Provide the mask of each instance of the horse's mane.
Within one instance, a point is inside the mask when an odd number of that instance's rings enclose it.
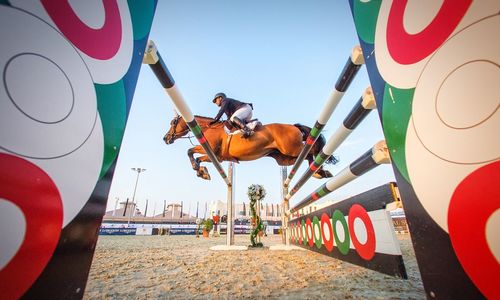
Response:
[[[199,118],[212,121],[213,120],[215,119],[211,117],[202,116],[198,115],[194,115],[195,118]]]

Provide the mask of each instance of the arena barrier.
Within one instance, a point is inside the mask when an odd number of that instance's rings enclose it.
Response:
[[[232,186],[234,181],[234,163],[229,162],[228,168],[229,178],[226,174],[201,129],[190,109],[177,87],[171,74],[164,62],[153,41],[149,40],[144,56],[143,63],[149,65],[159,81],[168,94],[177,110],[185,121],[203,148],[227,185],[228,191],[227,196],[228,214],[228,218],[227,222],[228,230],[226,245],[229,246],[234,245],[234,191]]]
[[[300,247],[386,274],[407,279],[407,275],[399,245],[389,213],[385,208],[387,204],[397,200],[395,191],[396,187],[394,183],[388,183],[350,198],[294,219],[289,222],[291,243]]]
[[[307,215],[299,214],[304,208],[381,164],[390,162],[388,151],[384,141],[380,141],[371,149],[366,152],[328,181],[302,200],[291,209],[285,213],[291,219],[287,225],[289,241],[305,248],[311,250],[393,276],[407,278],[399,245],[390,215],[385,206],[397,200],[395,189],[395,184],[391,183],[339,202],[314,212]],[[343,227],[343,234],[337,230],[338,221]],[[358,236],[365,238],[361,242]],[[356,223],[357,218],[362,222]],[[350,251],[351,247],[357,251]]]
[[[500,299],[500,228],[499,224],[500,198],[500,140],[497,135],[500,124],[500,114],[497,88],[500,83],[500,36],[497,31],[500,26],[500,3],[484,1],[419,2],[418,8],[405,1],[349,1],[359,41],[362,47],[369,77],[375,96],[379,114],[406,216],[427,299]]]
[[[65,1],[0,1],[0,70],[4,76],[0,88],[0,237],[0,299],[81,299],[84,293],[112,180],[140,69],[156,6],[156,0],[150,1],[104,1],[100,4],[84,1],[74,6]],[[100,16],[102,27],[96,27],[95,19],[80,16]]]
[[[297,241],[296,237],[293,233],[293,227],[289,224],[300,224],[296,220],[289,222],[290,217],[302,209],[381,164],[390,163],[389,155],[385,141],[380,141],[373,147],[297,204],[292,209],[288,209],[289,201],[294,194],[300,189],[323,164],[376,105],[374,96],[370,86],[368,87],[340,126],[332,135],[321,151],[291,191],[287,191],[291,179],[295,173],[295,166],[300,165],[298,160],[285,180],[282,176],[284,200],[284,214],[285,242],[288,246],[292,240]],[[385,204],[376,206],[376,210],[383,210],[384,218],[380,218],[380,213],[371,214],[377,218],[372,220],[364,210],[363,221],[365,225],[364,230],[365,235],[369,235],[370,239],[364,244],[353,238],[353,244],[362,247],[368,243],[373,243],[374,248],[384,249],[388,244],[390,249],[387,253],[381,252],[382,257],[386,254],[392,255],[388,260],[390,264],[385,266],[380,259],[380,255],[373,261],[374,256],[362,256],[358,252],[347,255],[351,243],[348,235],[344,234],[341,239],[335,230],[335,243],[333,237],[329,240],[319,237],[319,230],[314,237],[314,243],[316,247],[312,247],[313,241],[312,231],[308,232],[310,238],[309,249],[313,250],[328,246],[328,250],[321,253],[364,266],[368,268],[399,277],[406,278],[406,274],[399,246],[389,213],[385,211]],[[322,111],[313,131],[320,132],[325,125],[341,97],[330,97]],[[394,196],[384,199],[370,198],[357,205],[355,209],[363,209],[363,206],[372,205],[371,201],[378,203],[387,203],[394,202]],[[326,211],[334,206],[324,209],[321,218],[333,218],[328,223],[330,227],[336,227],[336,215],[348,212],[349,210],[342,212],[335,210],[335,215],[327,216]],[[342,73],[355,74],[359,68],[359,65],[353,64],[352,55]],[[309,136],[303,151],[309,151],[310,147],[318,138]],[[341,79],[350,78],[341,90],[343,95],[354,76],[341,75]],[[373,223],[379,222],[378,229],[376,239],[373,229],[368,228],[367,222]],[[338,250],[332,253],[333,247],[340,248],[343,255],[337,255]],[[327,236],[322,225],[321,232],[321,237]],[[339,95],[338,83],[333,94]],[[300,217],[299,221],[310,220],[306,217]],[[300,244],[307,245],[306,240],[302,239]],[[359,216],[351,215],[352,222]],[[347,232],[347,225],[345,224],[343,232]],[[355,234],[353,225],[351,231],[351,235]],[[345,71],[355,67],[355,71]],[[362,198],[353,198],[357,201]],[[384,193],[391,195],[395,193]],[[362,196],[367,197],[369,193]],[[357,61],[365,61],[361,59]]]

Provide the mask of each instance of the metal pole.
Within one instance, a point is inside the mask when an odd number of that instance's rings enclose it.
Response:
[[[229,246],[234,245],[234,188],[233,190],[235,175],[234,166],[234,162],[229,162],[228,169],[228,176],[230,184],[228,184],[227,201],[227,218],[226,241],[226,245]]]
[[[146,169],[140,168],[132,168],[130,169],[138,173],[137,174],[137,175],[134,189],[132,201],[132,206],[135,208],[135,198],[138,182],[141,171],[142,172],[146,171]],[[128,220],[127,227],[129,227],[131,219],[132,214],[132,210],[136,211],[135,210],[135,209],[131,209]]]
[[[117,205],[118,207],[119,198],[117,197],[114,198],[116,199],[115,206],[112,216],[115,216],[116,215]]]

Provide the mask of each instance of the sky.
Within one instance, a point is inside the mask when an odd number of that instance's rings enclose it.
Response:
[[[211,100],[216,93],[221,92],[232,98],[253,103],[255,116],[263,123],[301,123],[312,128],[353,48],[358,42],[348,1],[262,1],[228,1],[158,1],[150,37],[156,45],[193,114],[214,117],[219,109]],[[163,203],[184,203],[184,210],[195,214],[197,202],[200,202],[200,214],[205,202],[217,200],[226,201],[228,188],[211,163],[206,165],[213,179],[209,181],[196,177],[186,152],[193,146],[188,139],[181,139],[170,145],[163,143],[163,138],[174,115],[172,102],[148,66],[142,65],[108,200],[107,210],[114,209],[117,198],[120,202],[132,197],[137,175],[131,168],[138,167],[147,169],[140,175],[135,198],[139,209],[143,212],[148,198],[148,216],[152,215],[155,205],[157,214],[163,207]],[[237,203],[248,202],[246,191],[250,184],[262,184],[268,193],[263,203],[282,203],[280,168],[271,157],[235,164],[235,199]],[[327,165],[326,169],[335,175],[379,141],[384,139],[377,111],[373,111],[334,153],[341,159],[337,166]],[[382,165],[318,201],[337,201],[395,180],[391,165]],[[331,136],[369,85],[366,67],[363,66],[322,132],[327,140]],[[311,178],[290,200],[291,208],[326,181]],[[307,161],[301,167],[292,181],[292,187],[307,168]],[[222,166],[227,170],[227,161]],[[191,142],[198,144],[194,137]]]

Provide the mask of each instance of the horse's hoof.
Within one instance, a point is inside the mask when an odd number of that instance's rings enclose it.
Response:
[[[201,166],[198,172],[198,176],[206,180],[211,180],[211,178],[208,171],[206,167],[203,166],[202,168]]]
[[[312,175],[313,177],[317,179],[328,178],[333,177],[333,176],[330,171],[322,170],[324,171],[317,172]]]
[[[311,176],[317,179],[322,179],[323,178],[320,174],[316,173],[315,173]]]
[[[322,177],[326,178],[330,178],[333,177],[333,174],[330,172],[325,170],[324,172],[324,176]]]

